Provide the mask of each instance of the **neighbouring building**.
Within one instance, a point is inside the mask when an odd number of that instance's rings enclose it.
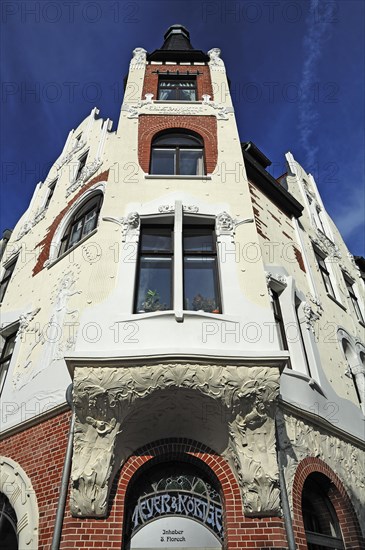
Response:
[[[365,510],[364,423],[365,402],[364,259],[352,257],[323,204],[314,178],[288,152],[286,173],[276,180],[268,171],[270,161],[253,142],[240,142],[225,67],[217,47],[206,53],[192,47],[187,29],[175,24],[167,30],[162,47],[148,54],[142,47],[134,49],[118,125],[99,117],[96,107],[70,135],[44,182],[37,185],[30,205],[12,232],[6,232],[1,247],[3,267],[0,275],[1,319],[0,549],[220,549],[364,549]]]

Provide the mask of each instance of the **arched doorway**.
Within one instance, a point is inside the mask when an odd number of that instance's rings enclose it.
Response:
[[[195,465],[181,461],[166,462],[155,464],[145,469],[133,483],[128,493],[127,508],[126,537],[127,541],[126,550],[168,549],[179,548],[183,550],[221,550],[224,538],[223,529],[223,508],[218,485],[215,479]]]

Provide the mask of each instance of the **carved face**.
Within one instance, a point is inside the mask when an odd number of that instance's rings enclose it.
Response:
[[[133,228],[137,228],[139,225],[139,216],[138,212],[131,212],[127,217],[127,222],[129,226]]]
[[[227,230],[231,230],[233,227],[233,221],[231,217],[228,213],[225,211],[218,215],[217,222],[219,228],[222,229]]]

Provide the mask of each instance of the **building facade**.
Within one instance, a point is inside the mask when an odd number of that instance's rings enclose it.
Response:
[[[352,257],[324,207],[314,178],[288,153],[286,174],[275,180],[267,170],[271,161],[251,142],[240,142],[225,67],[217,47],[205,53],[192,47],[187,29],[175,24],[165,34],[163,46],[151,53],[137,47],[133,52],[118,126],[100,118],[96,108],[69,136],[46,180],[37,185],[31,203],[11,234],[7,232],[2,240],[1,317],[0,549],[201,549],[286,548],[302,550],[364,548],[365,500],[364,433],[365,393],[364,284],[357,261]]]

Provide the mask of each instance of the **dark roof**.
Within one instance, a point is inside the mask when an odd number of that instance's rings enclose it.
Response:
[[[272,175],[265,170],[266,166],[271,165],[271,161],[251,142],[241,143],[241,146],[248,178],[253,183],[280,208],[286,213],[297,218],[301,216],[304,207],[283,187],[280,184]]]
[[[167,30],[164,36],[164,42],[160,49],[155,50],[150,54],[147,55],[147,60],[150,61],[193,61],[205,62],[209,61],[209,56],[200,50],[196,50],[191,44],[189,31],[182,25],[178,24],[174,24]]]

